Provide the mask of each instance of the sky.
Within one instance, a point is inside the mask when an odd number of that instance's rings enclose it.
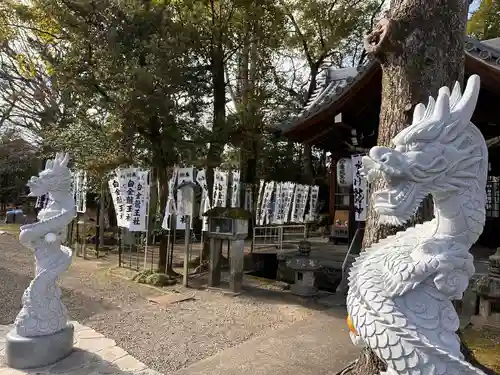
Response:
[[[471,13],[475,11],[478,7],[480,3],[480,0],[474,0],[469,9],[469,13]]]

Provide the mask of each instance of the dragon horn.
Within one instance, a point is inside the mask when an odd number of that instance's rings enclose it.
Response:
[[[442,122],[448,118],[450,114],[450,92],[448,87],[442,87],[439,91],[438,96],[431,120],[438,122]]]
[[[452,108],[452,113],[453,121],[446,128],[444,136],[445,143],[455,139],[460,133],[461,135],[469,125],[476,106],[480,90],[480,79],[478,75],[472,75],[468,80],[464,93]]]
[[[48,159],[46,162],[45,170],[46,169],[50,170],[53,169],[54,163],[55,162],[51,159]]]
[[[60,164],[62,167],[66,167],[69,161],[69,157],[70,158],[68,153],[65,153],[60,156],[62,157],[60,163]]]
[[[461,98],[454,108],[454,112],[457,112],[462,120],[463,121],[468,123],[472,117],[476,106],[480,90],[480,77],[477,75],[472,75],[468,80],[465,90]]]
[[[421,121],[424,117],[426,108],[424,104],[422,103],[418,103],[420,104],[417,104],[414,110],[413,119],[412,125],[413,125]]]

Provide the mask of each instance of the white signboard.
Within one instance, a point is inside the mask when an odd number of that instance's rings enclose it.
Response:
[[[355,155],[350,159],[352,159],[353,173],[353,202],[355,217],[355,221],[366,221],[367,198],[367,194],[368,186],[366,179],[362,177],[360,171],[362,167],[362,155]]]
[[[227,172],[222,171],[217,168],[214,173],[213,201],[213,207],[226,207],[228,188],[228,176]]]
[[[351,186],[353,181],[352,177],[353,175],[352,160],[348,158],[342,158],[337,162],[336,171],[337,178],[337,182],[339,186],[344,187]]]
[[[77,212],[82,213],[86,213],[86,206],[87,184],[87,175],[86,171],[80,170],[76,170],[73,174],[73,191]]]

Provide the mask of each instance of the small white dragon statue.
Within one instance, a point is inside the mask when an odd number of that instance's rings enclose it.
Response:
[[[49,204],[38,213],[38,222],[22,226],[19,238],[20,243],[34,251],[36,265],[35,276],[21,298],[23,306],[14,323],[17,334],[24,337],[29,337],[49,335],[64,329],[68,323],[67,311],[60,299],[60,290],[56,283],[59,276],[68,269],[72,261],[72,252],[70,248],[60,245],[66,239],[66,228],[76,215],[75,201],[70,191],[72,176],[67,166],[69,158],[68,154],[57,154],[55,159],[47,161],[45,169],[36,177],[32,177],[27,184],[30,189],[30,196],[41,196],[48,193],[49,197]]]
[[[348,319],[353,343],[370,347],[388,366],[387,375],[460,375],[485,374],[465,361],[460,351],[460,342],[456,332],[459,327],[459,319],[451,301],[461,299],[474,272],[473,257],[468,251],[481,234],[485,221],[485,193],[488,165],[488,150],[482,134],[471,121],[480,90],[480,78],[476,75],[470,77],[463,95],[457,82],[452,92],[446,87],[440,88],[437,100],[430,98],[427,108],[421,104],[416,107],[412,124],[397,135],[392,141],[394,148],[373,147],[363,159],[363,172],[369,182],[383,178],[387,187],[373,193],[373,205],[383,223],[403,224],[415,213],[424,197],[431,193],[434,200],[435,219],[398,233],[373,245],[361,254],[351,268],[347,301]]]

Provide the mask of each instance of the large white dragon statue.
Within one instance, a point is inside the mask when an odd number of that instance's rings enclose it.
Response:
[[[461,299],[474,272],[473,257],[468,251],[481,234],[485,221],[485,193],[488,165],[488,150],[482,134],[471,121],[480,90],[480,79],[476,74],[469,78],[463,96],[458,82],[452,92],[446,87],[440,88],[437,100],[430,98],[427,107],[420,103],[415,109],[412,124],[401,132],[392,140],[393,148],[373,147],[363,159],[363,172],[369,182],[384,179],[387,186],[373,193],[373,205],[382,223],[404,224],[416,211],[425,196],[432,194],[435,219],[398,233],[374,244],[360,255],[351,268],[347,300],[348,320],[352,340],[356,344],[367,346],[388,365],[386,375],[462,375],[485,374],[465,361],[460,351],[460,341],[456,333],[459,327],[459,319],[451,301]]]
[[[41,196],[48,193],[50,203],[38,213],[38,222],[22,226],[19,238],[20,243],[34,251],[36,265],[35,276],[24,293],[22,299],[22,308],[14,323],[17,334],[24,337],[33,337],[53,334],[67,327],[68,321],[67,311],[60,299],[60,290],[56,283],[58,278],[70,265],[72,261],[72,252],[70,248],[60,245],[66,239],[66,228],[76,215],[75,201],[70,188],[72,176],[67,164],[70,157],[66,154],[57,154],[55,159],[47,161],[45,169],[36,177],[32,177],[27,184],[30,189],[30,196]]]

